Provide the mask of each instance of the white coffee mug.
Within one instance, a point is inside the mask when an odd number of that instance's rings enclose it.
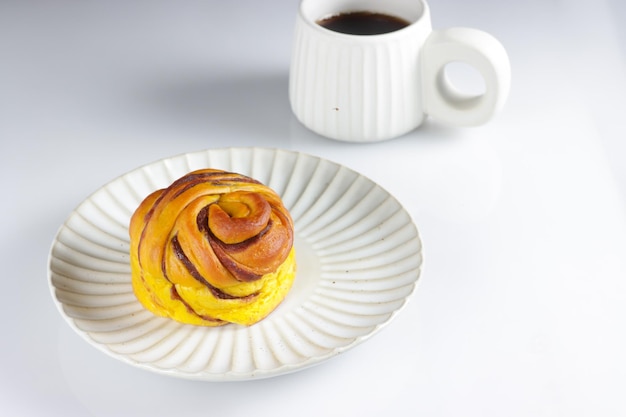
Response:
[[[333,139],[355,142],[370,142],[386,140],[402,135],[418,127],[427,115],[443,123],[458,126],[477,126],[490,120],[502,107],[508,95],[510,83],[510,64],[504,47],[492,36],[482,31],[468,28],[454,28],[432,31],[429,7],[424,0],[302,0],[297,16],[289,83],[289,98],[293,112],[299,121],[314,132]],[[378,35],[361,35],[341,33],[323,27],[317,22],[330,16],[359,11],[381,13],[406,20],[410,24],[402,29]],[[466,95],[457,91],[445,75],[445,66],[454,62],[462,62],[476,69],[484,78],[485,92],[477,96]]]

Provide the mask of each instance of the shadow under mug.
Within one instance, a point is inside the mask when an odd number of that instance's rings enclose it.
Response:
[[[289,83],[289,98],[292,110],[299,121],[313,131],[328,138],[353,142],[372,142],[385,140],[400,136],[418,127],[427,115],[443,123],[458,126],[476,126],[486,123],[502,108],[508,95],[510,83],[510,63],[504,47],[493,36],[480,30],[460,27],[433,31],[427,2],[420,0],[302,0],[296,22]],[[377,35],[360,35],[341,33],[326,28],[317,23],[321,19],[340,14],[359,11],[381,13],[406,20],[410,24],[402,29]],[[445,66],[454,62],[462,62],[476,69],[484,79],[485,91],[479,95],[468,95],[456,90],[445,74]]]

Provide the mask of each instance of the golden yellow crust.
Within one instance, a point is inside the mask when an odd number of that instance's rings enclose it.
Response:
[[[206,326],[217,326],[229,323],[251,325],[264,318],[280,304],[290,289],[295,275],[295,253],[293,247],[293,221],[276,192],[257,181],[243,175],[210,169],[205,169],[192,172],[179,179],[167,188],[154,192],[143,201],[132,216],[130,226],[132,283],[135,294],[144,307],[156,314],[185,323]]]

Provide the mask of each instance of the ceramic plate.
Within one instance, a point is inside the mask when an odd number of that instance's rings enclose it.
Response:
[[[60,228],[52,244],[49,261],[49,281],[53,297],[66,321],[90,343],[108,354],[129,364],[155,372],[184,378],[215,381],[252,379],[274,376],[302,369],[330,358],[362,342],[380,330],[405,304],[415,287],[422,263],[420,238],[410,216],[392,196],[375,183],[350,169],[317,157],[291,151],[255,148],[229,148],[185,154],[146,165],[116,179],[99,189],[76,208]],[[298,270],[294,286],[282,304],[266,319],[250,327],[229,324],[218,328],[195,327],[152,315],[141,306],[132,292],[130,278],[128,225],[130,217],[143,198],[156,189],[163,188],[190,171],[206,167],[224,169],[253,177],[277,191],[294,219]]]

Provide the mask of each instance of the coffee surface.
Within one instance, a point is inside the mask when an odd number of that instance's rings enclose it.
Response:
[[[343,13],[319,20],[317,23],[326,28],[341,33],[357,35],[374,35],[392,32],[403,28],[409,25],[409,21],[393,16],[375,12],[360,11],[354,12]]]

